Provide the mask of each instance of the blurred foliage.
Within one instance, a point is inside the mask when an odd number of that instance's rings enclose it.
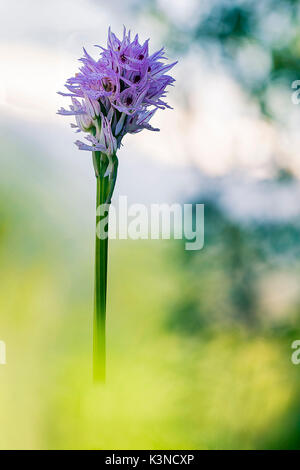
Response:
[[[77,222],[70,236],[70,218],[59,220],[59,227],[52,216],[52,209],[58,202],[43,198],[53,186],[58,190],[58,178],[53,182],[42,161],[34,159],[35,148],[27,152],[11,140],[9,156],[5,162],[7,171],[1,173],[0,198],[1,223],[0,266],[0,337],[7,344],[7,366],[0,366],[0,448],[6,449],[193,449],[299,448],[299,390],[298,369],[290,363],[290,345],[296,332],[281,328],[278,333],[266,333],[245,326],[255,306],[238,278],[249,283],[256,289],[255,260],[262,261],[263,255],[254,242],[248,243],[245,230],[226,219],[216,204],[208,204],[206,217],[209,235],[205,249],[196,254],[185,251],[180,243],[167,241],[113,241],[111,247],[108,316],[108,379],[106,387],[92,385],[93,240],[88,226],[81,232],[82,216],[74,204]],[[18,176],[14,169],[16,154],[18,166],[27,165],[28,180],[39,181],[38,186]],[[179,334],[170,329],[170,308],[175,302],[182,307],[182,316],[171,316]],[[241,305],[247,305],[242,321],[224,325],[224,319],[243,311]],[[62,213],[67,213],[64,200],[58,191]],[[9,181],[14,185],[15,191],[8,191]],[[220,317],[213,325],[210,317]],[[87,248],[82,257],[83,246]]]
[[[205,205],[205,245],[202,251],[184,251],[183,245],[177,256],[178,269],[184,271],[184,294],[180,293],[168,323],[171,328],[181,332],[196,335],[205,327],[216,329],[240,325],[264,331],[279,327],[292,330],[296,327],[300,311],[300,294],[293,289],[294,280],[300,277],[300,228],[299,221],[295,219],[285,223],[271,220],[255,220],[243,222],[233,218],[220,206],[220,198],[214,194],[206,200],[200,199]],[[283,281],[283,290],[292,285],[290,295],[282,294],[280,311],[273,312],[273,303],[268,304],[262,300],[270,293],[264,291],[268,286],[268,279],[272,279],[274,272]],[[274,292],[274,298],[280,296],[280,292]]]
[[[266,0],[262,2],[247,0],[222,0],[187,2],[193,5],[191,12],[185,19],[180,18],[180,13],[176,18],[167,6],[167,2],[159,0],[148,0],[140,4],[141,11],[151,13],[162,26],[166,34],[166,43],[169,49],[173,49],[174,54],[185,54],[198,46],[202,54],[206,56],[213,66],[220,59],[228,70],[244,88],[246,92],[250,93],[259,103],[264,115],[271,118],[278,118],[270,104],[271,97],[270,90],[290,90],[293,81],[299,79],[300,73],[300,0]]]

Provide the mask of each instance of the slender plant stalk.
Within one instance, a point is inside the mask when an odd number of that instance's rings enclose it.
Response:
[[[96,382],[105,382],[106,351],[105,346],[107,278],[108,244],[108,211],[116,182],[118,163],[116,152],[121,146],[125,135],[139,132],[145,129],[159,131],[148,123],[156,111],[170,106],[160,99],[165,96],[166,87],[173,84],[174,78],[166,74],[177,62],[165,64],[164,48],[149,56],[148,40],[140,44],[137,34],[131,41],[131,33],[124,26],[123,38],[119,40],[109,27],[107,48],[101,47],[101,55],[96,61],[84,50],[80,71],[66,81],[67,93],[59,93],[73,98],[69,109],[60,108],[57,113],[66,116],[72,115],[76,116],[76,124],[71,124],[78,132],[82,131],[85,135],[87,143],[77,139],[75,143],[80,150],[92,152],[93,162],[97,183],[96,243],[95,250],[95,300],[93,330],[93,356],[94,378]],[[127,59],[121,51],[125,51]],[[97,76],[102,77],[98,81]],[[99,206],[103,212],[99,212]]]
[[[96,232],[95,255],[95,283],[94,326],[93,336],[94,340],[93,362],[94,380],[97,383],[105,383],[106,373],[106,307],[107,285],[108,247],[108,213],[110,204],[110,200],[114,189],[117,173],[118,160],[115,155],[109,159],[106,155],[99,152],[93,152],[93,159],[97,182],[96,203]],[[111,165],[110,171],[108,173],[109,165]],[[105,217],[106,221],[102,221]],[[102,208],[101,214],[100,207]]]

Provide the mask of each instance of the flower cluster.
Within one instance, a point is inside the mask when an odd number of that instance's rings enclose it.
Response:
[[[57,113],[64,115],[75,115],[76,124],[70,124],[78,132],[82,131],[88,133],[86,137],[87,143],[80,141],[75,142],[78,147],[83,150],[100,151],[108,155],[114,154],[121,144],[123,138],[126,133],[137,133],[144,129],[159,131],[148,123],[150,119],[158,108],[163,109],[171,107],[163,99],[166,95],[166,87],[174,82],[173,78],[166,74],[177,62],[165,65],[164,48],[149,56],[148,39],[142,46],[139,42],[138,34],[131,42],[130,33],[124,28],[122,41],[109,29],[108,35],[107,48],[100,47],[101,51],[99,60],[95,60],[84,50],[84,57],[79,60],[84,64],[75,76],[67,80],[66,86],[68,93],[59,93],[64,96],[71,96],[72,104],[69,110],[62,108]]]

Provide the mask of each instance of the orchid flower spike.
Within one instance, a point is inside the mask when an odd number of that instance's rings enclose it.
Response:
[[[105,212],[109,210],[117,176],[118,164],[117,151],[120,147],[124,136],[128,133],[136,133],[144,130],[159,131],[148,123],[157,110],[171,107],[164,101],[167,86],[173,84],[174,79],[167,73],[177,62],[165,64],[166,59],[163,48],[149,56],[148,40],[141,45],[137,34],[132,41],[130,33],[124,26],[123,38],[119,40],[109,27],[107,48],[100,47],[100,56],[94,60],[84,48],[80,71],[66,81],[67,93],[58,92],[62,95],[71,97],[71,104],[68,110],[61,108],[57,114],[69,116],[74,114],[76,122],[70,125],[79,133],[83,131],[85,141],[77,139],[75,143],[80,150],[91,151],[97,184],[96,200],[97,204],[96,220],[95,276],[94,351],[94,382],[105,382],[106,326],[107,267],[108,253],[108,233],[105,229]]]
[[[117,149],[120,148],[123,138],[128,133],[136,133],[146,129],[154,131],[160,130],[149,125],[149,121],[157,109],[171,108],[164,100],[166,93],[166,87],[174,82],[174,78],[166,73],[177,63],[165,64],[164,48],[149,56],[148,40],[140,45],[138,35],[131,41],[129,31],[124,27],[123,38],[119,40],[109,27],[108,35],[107,48],[100,47],[101,51],[100,56],[97,60],[93,59],[84,48],[84,56],[80,60],[83,65],[75,76],[68,79],[66,83],[67,93],[59,92],[62,96],[71,96],[72,104],[69,110],[62,108],[58,111],[58,115],[75,115],[76,124],[71,124],[76,131],[87,133],[87,143],[78,140],[74,143],[82,150],[99,151],[109,156],[116,153]]]

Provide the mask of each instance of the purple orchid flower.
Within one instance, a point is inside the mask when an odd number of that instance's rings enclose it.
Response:
[[[80,59],[83,65],[75,76],[67,80],[66,87],[69,93],[58,92],[64,96],[72,96],[72,104],[69,110],[62,108],[57,113],[64,115],[74,115],[76,119],[76,130],[89,133],[94,139],[89,139],[91,146],[76,140],[76,145],[83,150],[100,151],[110,155],[120,148],[123,137],[128,133],[137,133],[144,129],[159,131],[148,123],[156,109],[171,108],[168,104],[162,100],[166,94],[166,87],[174,82],[174,78],[166,74],[177,62],[165,64],[164,48],[149,56],[148,40],[141,45],[137,34],[131,42],[130,33],[124,26],[123,37],[121,41],[109,28],[108,35],[107,48],[100,47],[101,51],[99,60],[93,59],[84,48],[84,57]]]

